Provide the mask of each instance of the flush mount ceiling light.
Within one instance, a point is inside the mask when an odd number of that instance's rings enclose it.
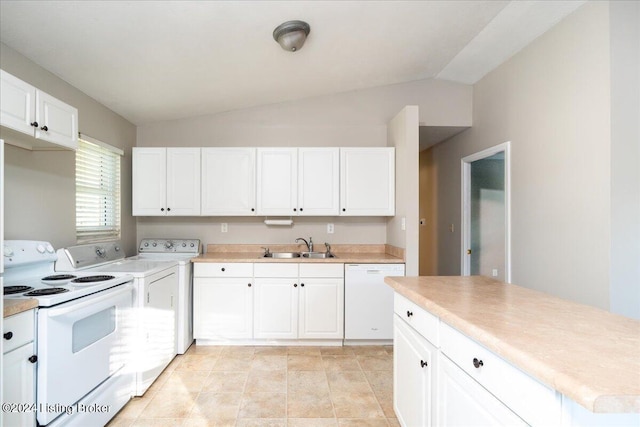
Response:
[[[273,30],[273,37],[280,45],[285,50],[295,52],[301,49],[310,31],[310,26],[305,22],[297,20],[284,22]]]

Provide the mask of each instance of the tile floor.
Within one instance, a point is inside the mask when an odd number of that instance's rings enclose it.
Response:
[[[143,397],[132,399],[110,422],[109,427],[132,426],[289,426],[293,427],[340,426],[399,426],[393,410],[392,346],[300,347],[256,347],[192,346],[185,354],[176,357]]]

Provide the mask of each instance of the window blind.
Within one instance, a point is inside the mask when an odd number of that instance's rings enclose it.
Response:
[[[81,135],[76,153],[76,234],[78,243],[89,243],[119,239],[121,231],[121,217],[120,166],[122,151],[96,140]]]

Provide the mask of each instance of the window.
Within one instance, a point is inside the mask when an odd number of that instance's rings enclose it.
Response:
[[[120,239],[121,230],[120,199],[120,162],[123,151],[88,137],[81,135],[78,141],[78,148],[76,152],[76,229],[77,243],[88,243]]]

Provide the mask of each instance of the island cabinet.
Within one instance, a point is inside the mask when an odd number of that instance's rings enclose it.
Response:
[[[187,216],[200,215],[200,185],[201,181],[200,170],[201,163],[200,156],[200,148],[163,148],[133,147],[132,181],[132,211],[134,216]]]
[[[194,268],[194,338],[198,340],[224,341],[234,339],[251,339],[253,335],[253,263],[195,263]]]
[[[561,421],[561,398],[557,392],[531,377],[448,325],[438,318],[397,293],[394,300],[394,407],[400,423],[405,426],[430,425],[464,426],[473,425],[559,425]]]
[[[2,385],[3,403],[11,406],[2,412],[2,425],[9,426],[32,426],[36,425],[35,414],[35,377],[37,357],[35,355],[34,341],[35,331],[35,313],[33,309],[10,316],[4,319],[3,328],[3,350]]]
[[[6,142],[29,149],[48,149],[63,148],[77,150],[78,124],[78,109],[67,104],[0,69],[0,124],[6,128],[17,133],[4,136]]]

